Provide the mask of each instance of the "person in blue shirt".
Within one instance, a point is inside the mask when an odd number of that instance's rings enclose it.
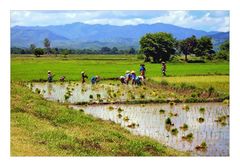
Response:
[[[140,84],[141,86],[144,80],[143,76],[137,76],[135,80],[136,85],[140,86]]]
[[[135,85],[136,83],[136,75],[135,71],[131,71],[132,85]]]
[[[145,78],[146,69],[144,64],[140,64],[140,75],[143,76],[144,80]]]
[[[99,83],[100,77],[98,76],[93,76],[91,79],[91,83],[94,84],[96,84],[98,81]]]

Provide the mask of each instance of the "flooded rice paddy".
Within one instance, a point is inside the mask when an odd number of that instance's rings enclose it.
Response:
[[[122,88],[122,85],[98,85],[94,86],[77,84],[77,83],[72,84],[66,83],[62,84],[58,83],[33,83],[30,87],[33,91],[42,94],[45,99],[63,102],[69,102],[71,108],[82,111],[95,117],[105,120],[109,120],[121,125],[122,127],[126,128],[131,132],[138,135],[148,136],[166,145],[179,150],[192,152],[192,155],[215,156],[229,156],[229,106],[221,103],[207,103],[177,104],[173,103],[167,104],[136,104],[132,105],[128,104],[88,105],[73,105],[77,102],[104,101],[108,102],[112,100],[125,101],[129,99],[129,87]],[[131,95],[133,94],[137,97],[134,99],[140,99],[144,88],[133,88]],[[154,98],[155,96],[152,90],[148,91],[146,90],[145,98]],[[70,95],[67,99],[66,97],[67,91]],[[113,96],[114,93],[119,95]]]
[[[44,98],[55,101],[64,102],[74,103],[85,102],[119,102],[139,100],[154,100],[164,98],[170,100],[174,98],[175,94],[168,94],[155,89],[150,89],[144,86],[141,87],[137,86],[128,85],[114,84],[102,84],[92,85],[77,83],[69,83],[32,83],[28,85],[33,91],[42,94]]]

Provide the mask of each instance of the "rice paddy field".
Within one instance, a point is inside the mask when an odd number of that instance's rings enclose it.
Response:
[[[139,76],[139,64],[144,62],[138,59],[136,55],[91,55],[45,56],[37,58],[32,55],[12,55],[11,60],[11,156],[18,156],[225,156],[229,155],[229,62],[185,63],[167,63],[167,77],[161,77],[161,64],[145,63],[147,80],[144,86],[121,85],[117,78],[124,74],[126,70],[135,70]],[[89,77],[99,75],[102,80],[95,86],[90,85],[89,78],[85,84],[81,84],[81,71],[85,71]],[[55,75],[53,83],[46,83],[48,69]],[[61,75],[66,77],[66,82],[62,83],[58,81]]]

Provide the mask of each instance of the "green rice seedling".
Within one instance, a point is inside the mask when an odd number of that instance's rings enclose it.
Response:
[[[117,96],[117,94],[115,93],[113,93],[113,97],[116,98]]]
[[[195,149],[199,151],[206,151],[207,149],[207,145],[205,141],[204,140],[201,144],[196,146]]]
[[[135,128],[136,127],[136,123],[132,123],[126,126],[130,128]]]
[[[178,130],[179,129],[175,128],[171,130],[171,134],[175,136],[178,134]]]
[[[182,136],[182,140],[185,140],[189,142],[192,142],[193,138],[193,133],[190,133],[185,136]]]
[[[220,117],[219,116],[217,120],[214,121],[218,123],[219,123],[223,126],[226,126],[227,125],[226,121],[227,121],[228,116],[224,115]]]
[[[172,122],[170,118],[169,117],[165,120],[165,124],[168,125],[172,125]]]
[[[171,102],[169,103],[170,107],[172,107],[176,104],[173,102]]]
[[[118,113],[122,113],[120,112],[125,111],[120,107],[117,109]]]
[[[141,107],[145,107],[145,104],[141,104]]]
[[[184,104],[182,108],[183,110],[188,111],[189,111],[190,107],[188,105]]]
[[[109,105],[108,110],[110,110],[110,111],[114,109],[114,107],[110,106]]]
[[[65,100],[68,100],[70,97],[70,95],[66,94],[64,96]]]
[[[198,118],[197,117],[197,121],[200,123],[203,123],[204,122],[204,118],[202,117]]]
[[[200,113],[204,114],[205,112],[205,108],[201,107],[199,110]]]
[[[128,122],[129,120],[128,116],[124,116],[123,119],[124,121]]]
[[[93,95],[91,93],[89,96],[90,99],[93,99]]]
[[[80,112],[84,112],[84,110],[83,109],[79,109]]]
[[[210,97],[215,90],[214,87],[210,86],[208,89],[208,97]]]
[[[140,98],[143,99],[145,98],[145,95],[144,94],[140,94]]]
[[[135,96],[131,94],[131,99],[134,100],[135,98]]]
[[[101,98],[101,94],[98,94],[96,95],[98,100],[99,99]]]
[[[122,114],[118,113],[117,116],[118,118],[122,118]]]
[[[169,115],[171,117],[176,116],[174,117],[178,116],[178,113],[170,112]]]
[[[226,98],[223,102],[223,104],[228,105],[229,105],[229,100],[227,99]]]
[[[188,130],[188,126],[185,122],[180,128],[181,130],[186,131]]]
[[[41,90],[37,88],[35,90],[36,93],[40,94],[41,92]]]
[[[164,114],[165,112],[165,110],[164,109],[160,109],[159,112],[160,114]]]

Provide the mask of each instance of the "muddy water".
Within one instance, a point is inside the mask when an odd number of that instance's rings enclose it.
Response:
[[[190,151],[193,155],[216,156],[225,156],[229,155],[229,107],[225,105],[218,103],[207,103],[203,104],[188,104],[190,109],[186,111],[182,109],[183,104],[179,104],[172,107],[168,104],[148,104],[144,106],[142,105],[93,105],[85,107],[81,106],[74,105],[70,106],[75,109],[84,109],[85,113],[87,113],[104,120],[109,120],[113,121],[130,130],[132,133],[140,135],[148,136],[176,149],[186,151]],[[169,131],[165,128],[165,121],[169,116],[173,124],[172,129],[177,128],[178,130],[178,134],[174,135]],[[207,149],[204,151],[200,151],[195,148],[198,144],[199,146],[204,140],[207,144]],[[189,134],[189,133],[193,133],[193,137],[192,141],[187,141],[182,139],[182,136]],[[224,126],[220,123],[215,121],[222,116],[227,116]],[[184,131],[179,128],[185,123],[188,125],[188,130]],[[200,123],[197,119],[201,117],[204,118],[204,122]],[[198,110],[201,108],[205,108],[205,113],[202,113]],[[165,110],[165,114],[162,114],[158,111],[161,109]],[[137,125],[134,127],[127,127],[133,123]],[[126,116],[130,119],[127,121],[123,119],[127,117]],[[119,119],[119,112],[123,116]],[[171,116],[175,113],[179,114],[176,116]],[[118,111],[119,106],[123,111]]]
[[[42,94],[46,99],[55,101],[64,102],[74,103],[83,102],[109,102],[120,101],[145,99],[146,100],[153,99],[153,100],[158,98],[158,94],[157,93],[150,89],[146,90],[144,90],[144,97],[141,97],[143,91],[143,87],[139,87],[130,85],[123,85],[117,84],[113,85],[102,84],[93,85],[77,83],[77,82],[73,83],[69,83],[65,82],[67,83],[33,83],[28,85],[35,93],[37,89],[40,90],[40,94]],[[64,98],[68,91],[71,95],[67,98]],[[93,98],[89,98],[91,94]]]
[[[215,156],[225,156],[229,155],[229,107],[220,103],[203,103],[201,104],[188,104],[189,108],[189,111],[182,110],[184,104],[177,104],[172,107],[168,104],[157,104],[135,105],[93,105],[83,106],[71,105],[72,108],[77,109],[84,109],[85,113],[87,113],[104,120],[111,120],[130,130],[132,133],[145,136],[148,136],[178,150],[189,151],[194,155]],[[80,102],[100,102],[98,101],[106,102],[134,100],[141,99],[142,92],[144,92],[144,99],[156,99],[160,93],[155,90],[149,88],[143,89],[145,87],[134,87],[130,85],[112,85],[114,84],[83,85],[80,83],[70,83],[33,83],[28,85],[30,89],[35,92],[39,91],[45,99],[61,102],[77,103]],[[165,120],[169,117],[171,118],[172,124],[174,124],[168,132],[165,126]],[[203,151],[196,150],[196,146],[201,144],[204,140],[207,145],[207,149]],[[182,139],[181,137],[193,132],[193,137],[192,141],[187,141]],[[221,116],[225,116],[223,124],[215,121]],[[188,129],[184,131],[180,128],[184,123],[188,125]],[[175,136],[170,131],[175,128],[179,129],[178,132]],[[201,117],[204,118],[204,122],[201,123],[197,120]],[[68,91],[71,95],[66,100],[65,96]],[[205,108],[205,113],[200,113],[200,108]],[[160,109],[165,110],[165,113],[159,113]],[[89,98],[91,94],[94,98]],[[134,99],[130,96],[136,97]],[[170,95],[165,96],[169,97]]]

